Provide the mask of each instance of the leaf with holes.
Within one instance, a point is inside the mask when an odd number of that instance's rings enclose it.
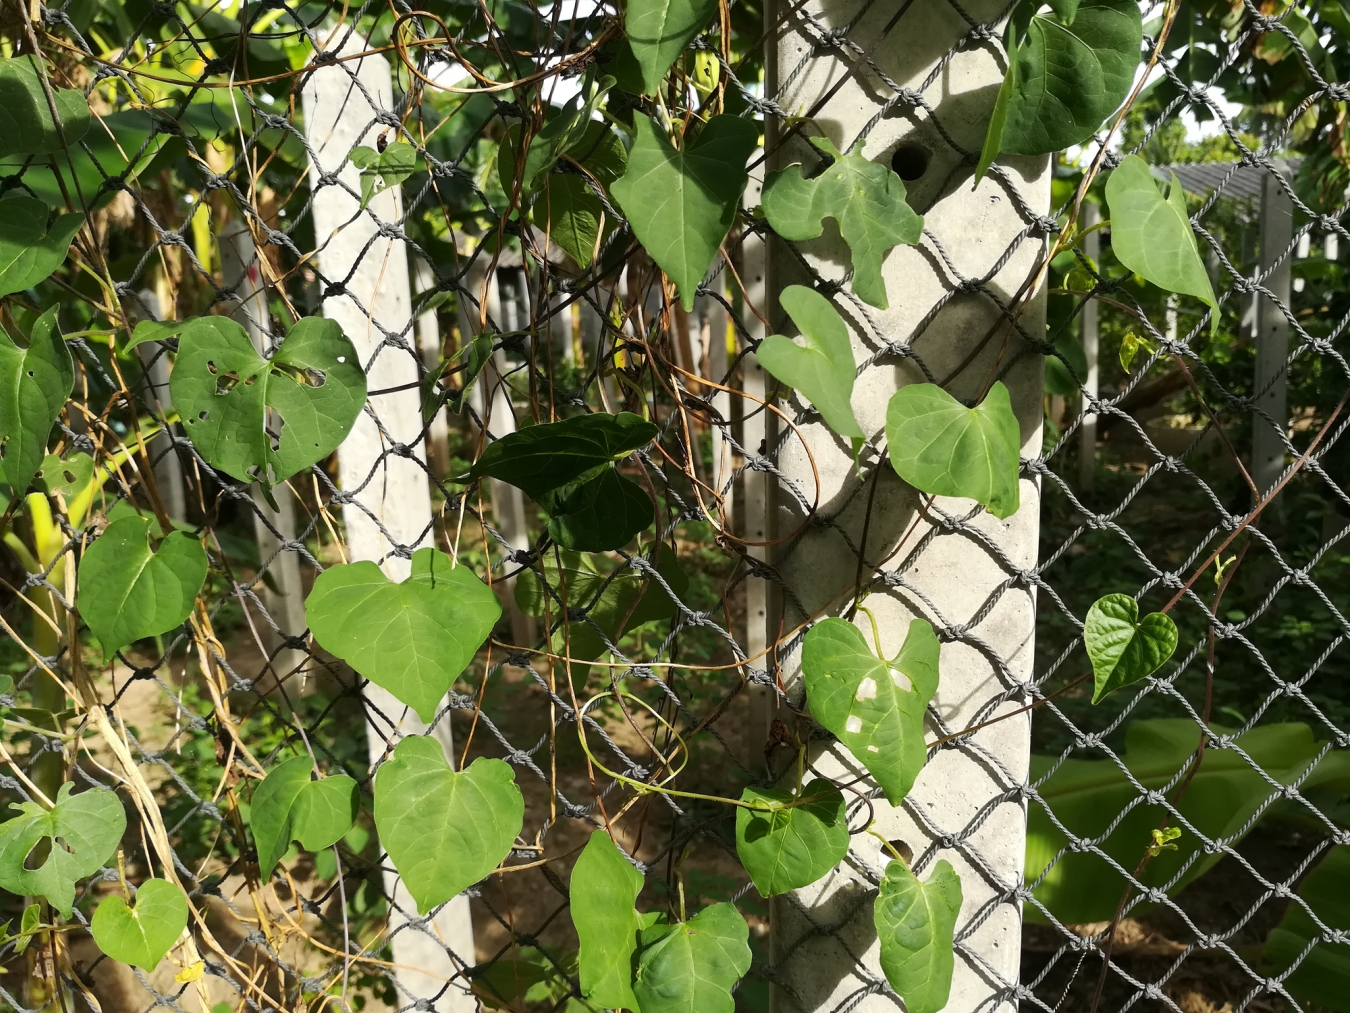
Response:
[[[569,890],[572,919],[579,939],[578,961],[582,995],[607,1009],[638,1009],[631,985],[633,956],[637,946],[640,921],[634,905],[643,886],[644,878],[618,849],[606,830],[594,831],[573,870]]]
[[[736,1006],[730,991],[751,966],[751,952],[748,945],[748,925],[732,903],[719,903],[706,908],[686,922],[655,922],[642,930],[633,988],[641,1013],[731,1013]]]
[[[843,794],[827,781],[817,780],[803,786],[800,796],[787,789],[749,787],[743,791],[740,801],[762,805],[763,809],[736,808],[736,842],[737,854],[760,894],[767,898],[809,885],[823,877],[841,861],[847,852],[849,839]]]
[[[325,458],[345,439],[366,401],[366,380],[357,353],[336,322],[318,317],[303,318],[293,325],[270,361],[257,353],[244,328],[229,317],[198,317],[183,328],[169,386],[193,445],[211,465],[242,481],[274,485]]]
[[[178,885],[159,879],[151,879],[138,888],[134,907],[129,907],[121,896],[111,895],[101,901],[92,919],[91,930],[95,942],[103,953],[115,960],[152,972],[186,927],[189,913],[186,897]]]
[[[1217,303],[1188,214],[1184,192],[1174,172],[1166,198],[1160,191],[1147,163],[1140,156],[1130,155],[1107,177],[1106,196],[1111,216],[1111,249],[1122,265],[1165,290],[1195,297],[1216,310]],[[1217,325],[1218,315],[1216,311],[1212,316],[1212,327]]]
[[[939,860],[927,882],[921,882],[902,862],[892,861],[888,866],[874,904],[874,921],[881,949],[881,965],[887,980],[903,999],[907,1013],[938,1013],[947,1006],[954,967],[954,935],[955,923],[962,904],[961,880],[946,860]]]
[[[156,549],[150,546],[150,519],[132,514],[117,518],[85,552],[79,568],[78,601],[81,614],[103,647],[105,661],[122,648],[142,638],[159,635],[180,626],[191,613],[208,571],[208,561],[199,539],[177,530],[164,537]]]
[[[12,195],[0,201],[0,297],[27,290],[52,275],[65,261],[71,242],[85,222],[85,215],[78,213],[61,215],[49,224],[49,210],[44,202],[20,195]]]
[[[372,682],[386,689],[429,724],[441,700],[473,658],[502,612],[498,597],[466,566],[456,567],[448,555],[428,547],[413,553],[410,576],[401,583],[392,583],[373,561],[331,566],[318,577],[305,604],[308,624],[316,641]]]
[[[967,408],[936,384],[911,384],[893,394],[887,410],[886,433],[891,464],[900,477],[919,491],[933,495],[965,497],[983,504],[997,517],[1005,518],[1015,513],[1019,506],[1020,430],[1006,386],[996,381],[979,407]]]
[[[801,346],[783,335],[769,335],[757,350],[758,362],[775,377],[804,394],[836,434],[857,441],[865,437],[850,405],[856,369],[850,336],[842,318],[828,299],[808,287],[793,285],[783,289],[779,303],[788,313],[803,336]]]
[[[638,534],[652,525],[655,515],[651,499],[638,485],[618,473],[616,468],[610,466],[602,469],[599,474],[583,483],[546,494],[540,504],[550,514],[549,533],[564,548],[581,551],[598,552],[623,548]]]
[[[930,624],[919,618],[911,622],[902,648],[893,660],[880,659],[872,653],[859,629],[843,619],[829,618],[813,627],[805,637],[802,660],[808,703],[816,720],[839,739],[874,778],[892,804],[898,805],[908,793],[927,758],[923,729],[925,711],[938,686],[940,646]]]
[[[76,881],[100,870],[116,849],[126,826],[126,815],[116,793],[93,788],[72,796],[73,785],[67,781],[60,788],[50,812],[34,801],[12,805],[22,814],[0,825],[0,888],[17,896],[43,896],[63,915],[71,918]],[[46,850],[45,859],[32,870],[25,865],[36,850]]]
[[[253,793],[250,824],[257,847],[259,871],[266,880],[294,840],[298,840],[307,851],[316,852],[331,846],[351,829],[360,807],[359,789],[355,780],[343,774],[312,781],[313,761],[307,754],[287,760],[272,769]]]
[[[510,766],[501,760],[479,756],[465,771],[455,773],[447,762],[440,743],[428,736],[407,736],[399,742],[392,757],[380,766],[375,778],[375,821],[380,840],[417,905],[419,914],[424,914],[490,874],[509,853],[523,823],[524,803]]]
[[[626,174],[610,187],[637,238],[655,262],[676,283],[685,311],[692,309],[696,288],[701,284],[731,226],[748,178],[744,165],[758,142],[758,127],[753,121],[730,115],[713,116],[691,143],[687,137],[684,149],[676,150],[648,116],[634,113],[635,140],[629,153]]]
[[[822,174],[809,179],[803,177],[800,163],[766,176],[762,202],[764,212],[775,232],[793,243],[818,238],[823,232],[823,218],[833,217],[851,251],[854,271],[852,282],[853,291],[866,302],[883,310],[889,306],[881,269],[885,254],[896,245],[919,243],[925,220],[907,205],[905,185],[890,166],[865,159],[862,140],[845,156],[828,139],[816,137],[810,142],[834,161]]]
[[[656,426],[635,414],[624,412],[615,415],[597,413],[526,427],[493,442],[486,447],[470,472],[470,478],[495,478],[520,488],[533,499],[541,503],[547,494],[589,480],[616,461],[651,442],[659,432]]]
[[[1151,613],[1140,620],[1137,602],[1128,595],[1117,593],[1099,598],[1090,608],[1084,624],[1084,640],[1094,672],[1093,705],[1113,691],[1141,680],[1159,669],[1174,653],[1178,640],[1178,630],[1172,619],[1164,613]]]
[[[624,27],[632,53],[641,71],[644,94],[655,95],[668,69],[717,12],[717,0],[630,0],[626,7]]]
[[[0,327],[0,460],[3,464],[3,476],[17,496],[23,494],[44,462],[47,439],[73,387],[74,369],[72,358],[57,326],[57,307],[51,307],[34,322],[26,349],[20,346]]]
[[[90,127],[90,111],[85,95],[79,89],[52,89],[52,103],[48,98],[33,56],[0,60],[0,158],[12,155],[53,154],[66,148],[75,149]],[[58,119],[53,119],[51,110],[54,103]]]

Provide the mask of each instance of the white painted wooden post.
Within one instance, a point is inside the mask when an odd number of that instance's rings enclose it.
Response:
[[[787,18],[769,48],[766,92],[782,110],[808,111],[834,87],[839,91],[800,132],[779,146],[787,125],[773,122],[767,136],[770,170],[801,161],[813,172],[820,158],[803,136],[819,129],[844,151],[876,116],[864,155],[885,164],[902,144],[927,168],[907,185],[911,202],[926,215],[925,248],[898,247],[883,266],[891,304],[888,311],[865,310],[841,292],[833,301],[849,321],[859,362],[896,340],[909,343],[932,372],[959,399],[977,398],[996,375],[1010,390],[1026,458],[1040,451],[1043,393],[1042,358],[1015,333],[1007,334],[998,306],[983,293],[963,293],[932,244],[940,243],[961,278],[982,280],[1006,304],[1033,272],[1045,246],[1033,238],[1020,243],[997,275],[986,277],[1027,224],[1013,190],[1035,216],[1049,214],[1049,158],[1005,158],[975,187],[970,166],[923,114],[898,109],[882,118],[879,104],[893,93],[863,65],[836,58],[789,0],[777,0],[765,9],[770,25]],[[879,623],[884,654],[895,655],[914,616],[930,620],[942,639],[941,681],[927,721],[928,740],[1022,706],[1032,666],[1035,604],[1032,589],[1015,575],[1036,565],[1039,485],[1023,478],[1020,510],[1005,521],[972,509],[970,501],[939,498],[921,515],[920,497],[885,466],[873,473],[881,487],[860,489],[847,447],[816,419],[802,426],[821,479],[819,514],[827,519],[774,550],[785,589],[769,618],[772,633],[781,614],[788,630],[817,615],[845,614],[852,598],[864,518],[872,501],[864,557],[890,576],[865,602]],[[1021,793],[1029,767],[1030,717],[1020,714],[933,753],[907,799],[897,808],[875,799],[876,830],[909,846],[917,873],[926,879],[938,858],[951,862],[963,885],[955,972],[946,1013],[1003,1013],[1014,1009],[1019,970],[1026,811]],[[901,1006],[880,973],[869,892],[889,860],[874,836],[856,835],[849,859],[814,887],[774,899],[772,917],[775,1010],[895,1012]],[[807,1],[805,8],[827,32],[844,27],[897,85],[923,90],[944,130],[967,152],[979,152],[1005,63],[988,43],[955,47],[973,24],[995,19],[1007,8],[1000,0],[974,0],[960,13],[943,0],[881,0],[875,3]],[[852,402],[865,433],[882,433],[888,399],[898,387],[926,379],[912,360],[891,355],[858,378]],[[842,281],[851,255],[832,229],[823,238],[796,246],[815,273]],[[810,505],[815,493],[811,459],[791,432],[779,439],[779,467]],[[782,483],[771,507],[771,535],[784,538],[800,527],[805,509]],[[776,239],[769,249],[769,291],[810,280]],[[848,779],[861,768],[837,745],[812,750],[820,770]],[[800,701],[800,639],[780,656],[788,688]],[[1043,289],[1019,317],[1027,335],[1044,335]],[[920,334],[915,328],[931,308],[958,292]],[[775,329],[792,326],[775,306],[768,318]],[[983,335],[998,334],[979,350]]]
[[[389,63],[377,53],[358,60],[316,68],[309,74],[302,91],[307,139],[313,151],[310,173],[319,268],[328,286],[343,284],[344,291],[325,294],[323,315],[339,322],[357,349],[372,393],[418,381],[411,331],[412,314],[407,251],[403,241],[380,234],[380,224],[396,226],[402,215],[400,189],[393,187],[374,197],[367,212],[359,209],[359,172],[347,159],[354,145],[375,146],[388,121],[397,122]],[[422,430],[419,390],[415,388],[374,396],[338,452],[340,485],[353,499],[343,507],[348,550],[353,560],[376,560],[391,579],[401,582],[410,572],[410,560],[392,552],[399,546],[409,548],[432,544],[430,497],[423,444],[416,442],[411,458],[389,453],[396,444],[413,445]],[[476,963],[468,899],[462,894],[420,924],[405,925],[416,916],[416,905],[392,869],[385,874],[386,893],[395,899],[389,922],[398,987],[414,998],[434,998],[431,1007],[440,1013],[467,1013],[478,1008],[462,977],[446,985],[461,969],[447,949],[467,967]],[[416,715],[383,689],[367,683],[367,739],[373,767],[400,736],[428,731]],[[364,52],[368,43],[342,27],[324,42],[344,56]],[[455,758],[449,718],[445,715],[431,730],[453,764]],[[381,327],[403,336],[409,347],[402,349],[385,344]],[[323,178],[332,172],[346,185],[324,185]],[[383,437],[370,414],[373,410],[389,439]]]
[[[1090,492],[1094,486],[1096,467],[1097,414],[1089,410],[1090,403],[1099,396],[1098,306],[1096,299],[1088,299],[1080,313],[1082,343],[1086,364],[1081,403],[1082,418],[1080,423],[1079,480],[1080,492]],[[1100,263],[1100,231],[1094,231],[1083,237],[1083,252],[1095,265]],[[1085,230],[1097,224],[1100,217],[1098,205],[1086,200],[1081,207],[1081,226]]]
[[[1286,456],[1287,396],[1287,367],[1289,324],[1278,301],[1287,309],[1291,300],[1291,255],[1287,254],[1293,238],[1293,203],[1279,175],[1268,172],[1263,178],[1260,212],[1259,269],[1263,285],[1275,298],[1259,297],[1256,324],[1256,355],[1254,392],[1260,412],[1253,412],[1252,479],[1263,493],[1273,486],[1284,469]],[[1274,427],[1261,416],[1260,411],[1274,421]],[[1277,163],[1283,175],[1288,171],[1283,163]]]
[[[171,519],[184,521],[186,514],[186,494],[182,464],[168,434],[159,434],[149,441],[148,448],[153,465],[156,486],[166,512]],[[161,416],[172,409],[169,381],[168,355],[156,341],[139,345],[137,351],[145,370],[149,398],[155,403]],[[136,299],[151,318],[158,321],[165,319],[164,308],[157,294],[151,288],[137,292]]]
[[[260,594],[271,621],[258,632],[266,638],[265,648],[273,652],[284,637],[302,637],[307,627],[304,609],[304,593],[297,552],[283,549],[283,541],[292,543],[296,539],[295,498],[287,484],[271,490],[278,508],[274,511],[257,483],[252,483],[249,490],[254,507],[253,524],[259,559],[259,576],[265,570],[271,578],[271,585],[263,582]],[[244,224],[235,220],[220,233],[220,248],[224,286],[240,299],[231,316],[246,329],[255,348],[265,356],[271,351],[266,290],[262,280],[258,254],[250,233]],[[308,658],[303,650],[287,649],[277,653],[272,667],[278,682],[300,669]],[[303,673],[299,678],[286,680],[285,690],[292,698],[305,690]]]

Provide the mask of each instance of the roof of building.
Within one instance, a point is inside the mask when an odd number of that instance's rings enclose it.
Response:
[[[1171,173],[1175,173],[1185,190],[1194,194],[1203,195],[1217,189],[1222,198],[1244,200],[1260,196],[1263,178],[1270,172],[1264,166],[1247,165],[1234,161],[1224,162],[1187,163],[1152,167],[1154,174],[1164,180],[1169,180]],[[1297,172],[1302,160],[1298,158],[1282,160],[1292,172]]]

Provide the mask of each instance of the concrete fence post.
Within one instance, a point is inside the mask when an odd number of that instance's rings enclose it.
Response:
[[[1293,240],[1293,202],[1286,189],[1288,168],[1278,162],[1281,174],[1267,172],[1263,177],[1259,219],[1259,273],[1264,287],[1273,297],[1257,296],[1254,393],[1258,410],[1253,413],[1252,479],[1263,494],[1274,485],[1285,467],[1288,417],[1287,396],[1287,369],[1289,326],[1282,307],[1291,305],[1291,256],[1288,252]]]
[[[808,176],[822,165],[807,136],[822,132],[844,152],[867,130],[866,157],[902,169],[912,207],[926,218],[921,244],[892,250],[883,266],[891,309],[875,310],[853,299],[845,281],[851,254],[834,229],[791,252],[776,238],[768,248],[768,293],[818,277],[844,284],[833,300],[852,328],[856,360],[862,364],[898,342],[913,354],[884,353],[858,377],[852,403],[866,434],[883,433],[887,403],[896,388],[928,379],[914,357],[958,399],[976,400],[995,377],[1010,389],[1026,459],[1039,456],[1043,408],[1042,358],[1026,340],[1044,337],[1044,291],[1036,292],[1012,327],[1001,311],[1034,274],[1043,251],[1051,181],[1048,157],[1002,158],[976,187],[972,174],[1006,64],[997,43],[971,34],[971,25],[996,20],[1007,5],[991,0],[956,5],[940,0],[793,4],[781,0],[765,5],[771,30],[766,94],[793,116],[812,115],[798,130],[776,120],[767,129],[768,172],[801,161]],[[783,407],[799,421],[807,446],[783,428],[771,436],[781,474],[770,510],[770,536],[783,539],[772,557],[782,581],[769,612],[769,638],[826,615],[846,615],[855,597],[858,550],[885,654],[898,652],[912,618],[928,619],[942,642],[939,690],[928,712],[928,741],[1022,707],[1033,662],[1035,595],[1024,574],[1037,563],[1038,482],[1022,478],[1020,511],[1002,522],[966,500],[921,497],[869,451],[864,459],[866,483],[861,485],[847,447],[793,396]],[[957,924],[956,969],[946,1013],[998,1013],[1015,1008],[1019,966],[1030,720],[1020,714],[932,752],[911,793],[898,808],[874,798],[876,831],[912,854],[912,869],[926,879],[938,858],[949,861],[962,879],[964,902]],[[774,1010],[894,1011],[902,1007],[881,972],[870,897],[888,859],[875,836],[857,835],[838,870],[808,889],[776,898],[771,908]],[[818,770],[849,780],[861,770],[842,747],[817,743],[811,749]],[[798,637],[779,650],[781,674],[791,696],[803,703]],[[791,335],[792,324],[770,299],[770,328]],[[815,471],[821,476],[815,523],[804,526],[806,508],[816,499]]]
[[[182,464],[170,434],[162,433],[152,438],[148,445],[159,495],[169,518],[176,520],[186,520],[186,493]],[[161,416],[172,410],[172,401],[169,389],[169,365],[167,353],[157,342],[138,345],[137,353],[145,371],[147,394],[146,401],[157,405]],[[156,321],[165,320],[165,309],[156,291],[146,288],[137,293],[136,298],[140,308]]]
[[[406,243],[380,226],[397,228],[402,218],[401,195],[397,186],[376,195],[364,211],[359,208],[359,171],[347,158],[356,145],[375,147],[379,135],[398,122],[389,64],[381,54],[310,70],[302,90],[307,139],[312,151],[310,171],[318,267],[328,287],[321,306],[324,316],[339,322],[357,350],[373,396],[338,453],[340,488],[350,497],[342,510],[351,559],[378,561],[391,580],[401,581],[410,574],[410,560],[394,550],[432,544],[430,492],[426,469],[418,388],[378,393],[418,382]],[[417,918],[416,906],[397,874],[386,866],[385,889],[393,901],[389,924],[398,986],[413,999],[428,999],[438,1013],[467,1013],[478,1008],[462,976],[446,984],[476,959],[467,895],[459,895],[426,920]],[[372,767],[401,736],[429,731],[416,715],[383,689],[367,683],[367,738]],[[324,42],[340,56],[359,54],[370,46],[344,26]],[[454,763],[450,719],[444,715],[431,730]],[[341,185],[326,182],[335,174]]]

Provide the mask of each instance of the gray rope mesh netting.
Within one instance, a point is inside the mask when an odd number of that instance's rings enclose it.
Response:
[[[77,1],[39,8],[41,45],[61,83],[95,96],[80,194],[115,292],[67,270],[51,284],[80,373],[61,427],[64,448],[104,458],[135,442],[134,420],[170,420],[103,487],[102,516],[120,499],[164,509],[176,494],[181,527],[204,537],[212,566],[199,627],[129,646],[97,678],[160,805],[179,877],[226,952],[201,947],[214,1009],[434,1008],[470,987],[485,1008],[581,1010],[565,875],[586,835],[634,794],[592,768],[577,743],[575,696],[542,651],[545,618],[509,606],[522,580],[543,580],[551,618],[595,633],[614,662],[583,670],[592,687],[623,677],[684,741],[686,790],[724,797],[782,774],[802,725],[760,722],[767,696],[794,714],[778,665],[804,630],[751,650],[749,592],[796,595],[778,574],[793,541],[758,550],[747,489],[765,479],[809,513],[816,494],[778,469],[791,427],[764,427],[765,408],[744,393],[750,353],[763,333],[741,287],[771,231],[748,199],[690,314],[675,311],[617,207],[593,184],[613,228],[585,271],[521,225],[490,161],[502,136],[548,99],[538,91],[444,92],[423,82],[456,81],[457,52],[494,52],[514,77],[553,67],[540,86],[575,80],[606,53],[595,41],[616,22],[611,7],[496,3],[353,6],[267,2],[222,6]],[[992,171],[1025,223],[978,277],[960,274],[948,249],[962,238],[925,232],[922,243],[945,294],[905,334],[875,333],[860,372],[908,359],[925,374],[923,334],[943,310],[964,300],[998,303],[1008,332],[1047,360],[1044,451],[1021,467],[1042,489],[1038,562],[1022,570],[986,541],[1008,580],[974,617],[931,616],[941,641],[978,641],[971,631],[1011,588],[1035,589],[1037,658],[1030,683],[1005,684],[984,709],[1033,704],[1031,776],[1008,783],[962,828],[927,823],[937,846],[981,860],[970,841],[994,805],[1020,799],[1033,827],[1026,882],[993,881],[996,899],[957,924],[957,955],[1004,1000],[1047,1010],[1157,1008],[1191,1012],[1310,1008],[1293,984],[1350,942],[1308,883],[1347,839],[1345,608],[1350,591],[1350,499],[1343,488],[1348,370],[1340,349],[1349,310],[1335,244],[1344,238],[1344,141],[1313,129],[1345,113],[1333,46],[1309,27],[1312,7],[1244,2],[1216,11],[1187,4],[1146,88],[1112,140],[1055,159],[1051,218],[1034,213],[999,164]],[[277,343],[292,319],[344,298],[371,312],[322,262],[300,97],[312,64],[352,74],[365,46],[392,64],[396,97],[365,130],[415,147],[398,221],[359,211],[411,258],[415,306],[408,320],[375,319],[381,356],[410,357],[421,378],[450,360],[438,387],[425,381],[422,435],[381,454],[415,461],[432,483],[433,523],[420,534],[504,589],[504,619],[435,717],[465,755],[505,758],[526,795],[526,826],[506,872],[469,889],[477,952],[451,952],[459,978],[430,1000],[407,993],[392,970],[386,864],[368,816],[372,772],[363,727],[398,728],[405,718],[364,703],[364,681],[273,610],[295,561],[304,587],[342,556],[343,510],[364,509],[398,558],[414,552],[325,461],[289,481],[296,528],[284,531],[264,500],[198,455],[164,398],[173,337],[110,356],[103,299],[117,298],[126,322],[243,312]],[[607,581],[584,603],[566,599],[536,514],[519,539],[502,489],[456,482],[500,427],[481,418],[502,385],[521,423],[591,411],[648,410],[662,435],[622,466],[658,500],[658,535],[679,561],[677,580],[648,533],[639,551],[607,554],[608,582],[633,574],[657,583],[675,603],[666,615],[619,636],[590,616]],[[1032,334],[990,280],[1025,245],[1048,251],[1088,165],[1108,170],[1130,151],[1178,169],[1219,300],[1219,327],[1084,246],[1050,267],[1047,333]],[[863,137],[887,116],[926,124],[951,175],[930,188],[944,199],[968,187],[979,153],[957,143],[936,109],[952,59],[972,49],[997,53],[1010,7],[977,17],[955,0],[943,0],[964,26],[945,57],[912,89],[892,80],[874,58],[879,46],[905,45],[907,0],[877,37],[855,37],[871,0],[840,21],[794,2],[767,22],[759,5],[731,3],[691,50],[716,62],[726,109],[754,119],[827,115],[833,93],[812,110],[782,109],[762,79],[763,51],[787,31],[885,90]],[[730,899],[751,922],[754,965],[735,993],[738,1009],[766,1010],[783,962],[805,957],[770,945],[770,910],[737,862],[727,806],[652,793],[639,800],[635,847],[651,905]],[[247,827],[250,782],[236,751],[242,741],[265,766],[310,748],[323,768],[360,781],[367,811],[333,854],[292,853],[262,885]],[[1152,612],[1175,598],[1180,647],[1152,678],[1091,706],[1081,622],[1094,599],[1124,591]],[[66,939],[58,1002],[101,1009],[199,1008],[196,983],[114,967],[77,930]],[[45,665],[67,672],[66,651],[34,661],[30,598],[43,593],[74,614],[66,583],[5,558],[3,604],[13,720]],[[25,773],[63,753],[75,788],[118,785],[101,746],[7,725],[7,748]],[[658,776],[660,755],[616,717],[586,718],[596,758],[637,782]],[[1021,981],[1003,980],[966,940],[1002,904],[1024,909]],[[1282,434],[1280,489],[1254,522],[1249,447],[1262,424]],[[0,1002],[24,1011],[38,950],[1,950]],[[1264,321],[1288,334],[1288,356],[1257,386],[1255,334]],[[49,198],[41,158],[0,165],[0,187]],[[470,396],[456,397],[481,315],[495,355]],[[1101,388],[1084,395],[1083,316],[1096,303]],[[837,1009],[900,999],[855,951],[861,987]],[[121,852],[131,881],[150,874],[153,857],[133,815]],[[1261,196],[1290,213],[1279,249],[1260,249]],[[924,542],[866,586],[871,594],[900,594]],[[80,888],[77,923],[120,881],[112,866]],[[968,532],[971,515],[929,504],[934,531]],[[1182,834],[1139,867],[1152,829],[1169,820]],[[864,903],[812,931],[846,942]],[[191,82],[165,89],[154,54],[168,51]],[[394,932],[436,937],[433,923],[406,909]],[[816,288],[868,316],[843,285],[816,276]],[[98,536],[94,523],[62,529],[72,550]],[[1287,388],[1288,419],[1272,419],[1263,396]],[[620,118],[644,100],[616,89],[607,110]],[[800,423],[815,416],[785,389],[778,404]],[[98,118],[122,117],[118,144],[99,140]],[[0,777],[8,801],[30,799],[23,779]],[[1084,461],[1083,423],[1096,425],[1095,460]],[[1220,563],[1186,582],[1239,527]],[[227,247],[252,259],[227,280]],[[784,240],[770,239],[799,271],[810,267]],[[20,39],[19,9],[4,8],[6,33]],[[1145,22],[1145,60],[1154,52],[1158,22]],[[361,195],[331,171],[318,184]],[[451,32],[456,46],[406,44]],[[933,737],[957,733],[931,709]],[[782,986],[776,1007],[805,1008]],[[332,33],[339,16],[363,38]],[[786,90],[806,64],[782,68]],[[958,736],[936,750],[976,748]]]

